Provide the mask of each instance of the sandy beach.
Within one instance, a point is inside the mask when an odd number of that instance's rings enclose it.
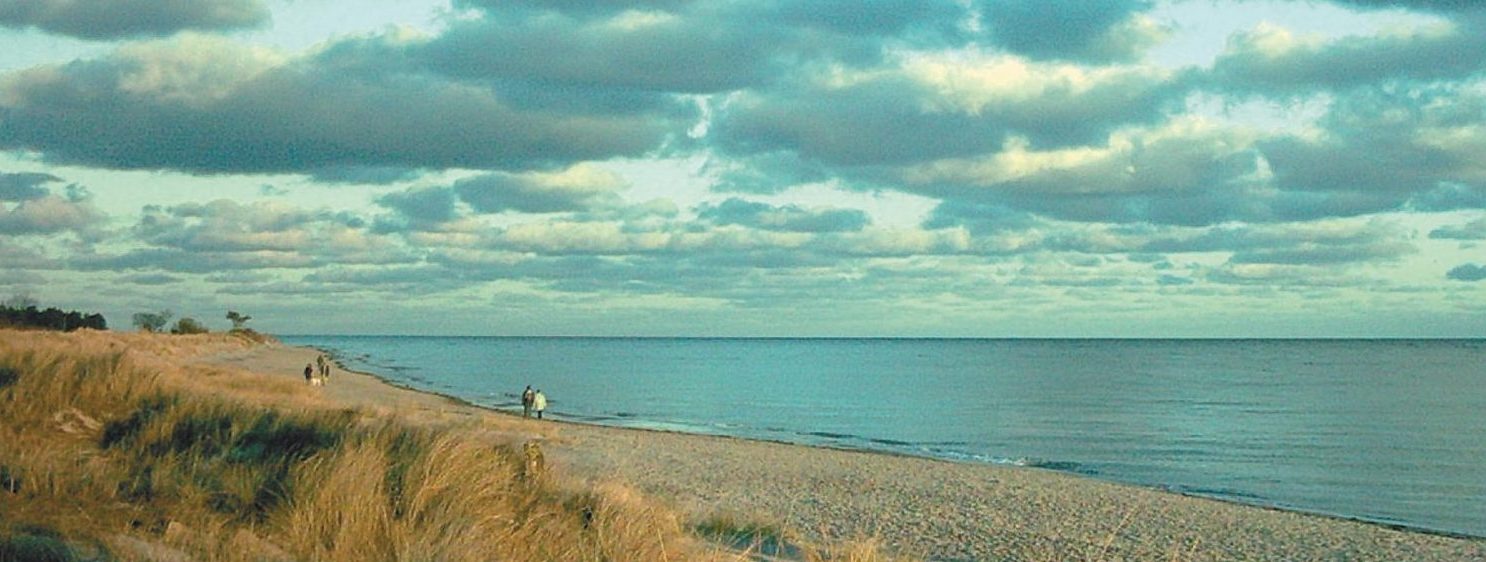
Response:
[[[617,482],[647,493],[696,520],[714,516],[731,516],[794,529],[812,539],[857,539],[870,536],[896,553],[936,560],[1238,560],[1445,561],[1486,560],[1486,540],[1443,536],[1348,520],[1248,506],[1111,483],[1039,469],[964,463],[726,438],[533,420],[482,409],[437,395],[396,387],[373,376],[338,369],[320,394],[337,406],[391,413],[420,424],[476,424],[504,441],[541,440],[553,469],[578,482]],[[318,351],[282,345],[268,345],[199,358],[198,363],[296,378]]]

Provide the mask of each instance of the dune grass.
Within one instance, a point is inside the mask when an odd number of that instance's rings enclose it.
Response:
[[[529,473],[521,448],[494,444],[455,429],[415,427],[385,415],[331,408],[318,402],[302,386],[248,373],[223,374],[178,367],[183,357],[259,344],[253,340],[226,335],[179,336],[90,332],[64,334],[0,331],[0,470],[0,562],[15,560],[273,560],[362,561],[439,560],[565,561],[752,560],[778,552],[760,553],[759,542],[743,545],[707,539],[721,531],[700,531],[661,505],[622,486],[576,487],[544,473]],[[889,559],[868,542],[827,550],[792,546],[791,559],[866,562]]]

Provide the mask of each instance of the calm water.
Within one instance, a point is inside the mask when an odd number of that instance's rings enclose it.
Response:
[[[518,393],[528,383],[547,392],[553,418],[620,426],[654,428],[883,451],[978,462],[1023,464],[1238,501],[1486,537],[1486,341],[1258,340],[1210,341],[1090,340],[682,339],[496,338],[302,336],[284,340],[330,350],[350,368],[375,373],[397,383],[456,396],[484,406],[519,411]]]

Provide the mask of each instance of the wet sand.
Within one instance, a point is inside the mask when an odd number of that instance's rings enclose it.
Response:
[[[1243,505],[1106,482],[1039,469],[952,462],[902,456],[646,430],[613,428],[555,421],[522,420],[521,416],[481,409],[443,396],[397,387],[372,376],[337,369],[326,386],[313,389],[334,405],[396,415],[416,423],[474,425],[504,441],[542,440],[551,467],[577,482],[620,482],[666,502],[695,520],[721,515],[791,528],[814,540],[874,538],[895,552],[937,560],[1183,560],[1486,561],[1486,540],[1445,536],[1355,521]],[[275,344],[200,358],[201,363],[302,379],[302,368],[318,354],[310,349]]]

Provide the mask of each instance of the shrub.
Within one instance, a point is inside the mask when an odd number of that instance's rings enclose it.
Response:
[[[57,533],[48,530],[28,529],[6,536],[0,537],[0,562],[70,562],[80,559]]]
[[[210,332],[209,328],[194,318],[188,317],[183,317],[178,320],[174,326],[170,330],[172,334],[201,334]]]
[[[132,318],[133,325],[142,331],[154,333],[161,332],[173,316],[172,312],[168,310],[163,310],[158,312],[143,312],[135,313]]]

